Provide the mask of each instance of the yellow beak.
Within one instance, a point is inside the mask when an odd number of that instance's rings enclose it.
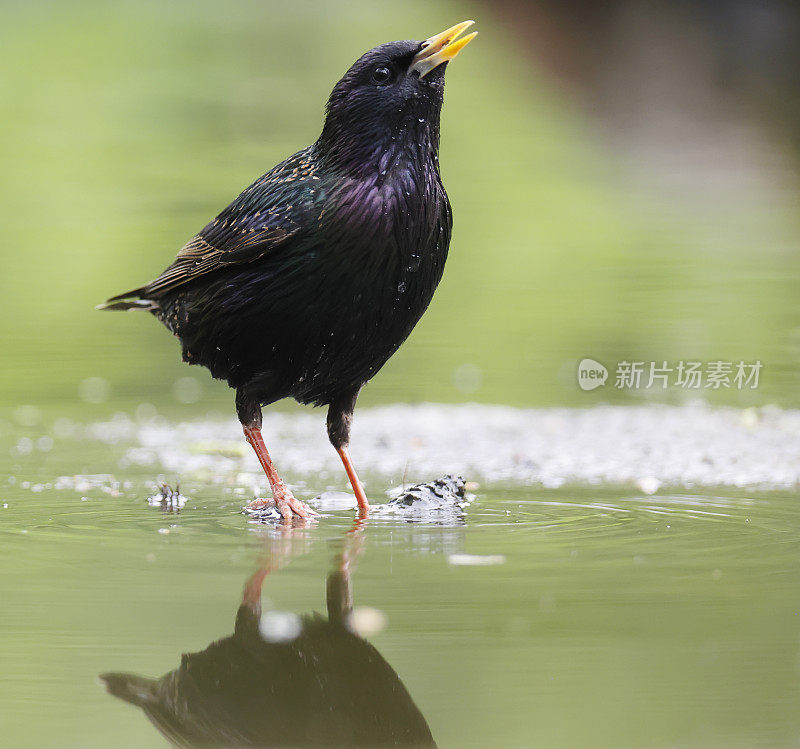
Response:
[[[462,33],[474,23],[471,19],[460,23],[424,41],[422,48],[413,59],[409,71],[417,71],[421,79],[438,66],[451,60],[473,39],[477,36],[477,32],[473,32],[463,37],[459,38]]]

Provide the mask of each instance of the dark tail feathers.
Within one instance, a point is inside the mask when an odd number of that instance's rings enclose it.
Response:
[[[97,305],[96,309],[101,310],[127,310],[132,309],[155,310],[158,306],[154,300],[143,298],[141,297],[145,292],[145,288],[143,287],[110,298],[103,304]]]
[[[106,673],[100,675],[99,678],[109,694],[121,699],[136,706],[143,707],[157,700],[154,690],[157,681],[132,674],[120,673]]]

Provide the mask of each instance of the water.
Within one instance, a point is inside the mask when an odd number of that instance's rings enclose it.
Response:
[[[15,111],[0,122],[2,204],[0,366],[0,732],[2,745],[48,747],[165,746],[141,710],[107,694],[97,675],[116,671],[157,678],[232,631],[244,586],[264,566],[262,632],[289,632],[310,611],[326,612],[326,581],[348,559],[356,628],[399,677],[441,747],[785,747],[800,743],[800,620],[797,507],[800,466],[800,330],[796,155],[763,132],[765,177],[712,191],[697,169],[665,148],[666,174],[637,152],[620,128],[623,156],[607,151],[586,111],[531,62],[529,35],[484,4],[407,2],[284,3],[201,0],[168,3],[77,0],[68,4],[8,2],[0,29],[1,91]],[[373,502],[386,501],[385,491],[453,473],[478,484],[472,501],[455,513],[377,512],[359,529],[338,459],[326,440],[323,413],[277,403],[265,413],[265,438],[283,475],[303,500],[322,494],[320,522],[288,530],[251,522],[240,510],[266,483],[233,418],[233,396],[225,385],[181,363],[176,341],[146,314],[98,314],[96,303],[158,275],[184,243],[251,180],[319,135],[324,100],[338,77],[363,49],[392,38],[419,38],[473,16],[482,34],[448,73],[440,162],[456,220],[448,267],[433,304],[406,344],[363,392],[355,418],[352,453]],[[762,361],[758,389],[614,388],[615,362]],[[578,387],[575,365],[588,357],[609,367],[609,383],[587,393]],[[187,501],[178,514],[148,503],[165,481]],[[736,148],[719,174],[759,156]],[[686,153],[707,152],[703,142],[686,142]]]
[[[800,734],[798,644],[800,524],[796,491],[686,490],[576,485],[555,488],[482,482],[463,514],[442,521],[378,512],[359,529],[350,506],[330,500],[316,505],[324,517],[306,527],[284,528],[252,522],[239,511],[251,495],[237,465],[216,484],[187,469],[180,490],[189,499],[179,513],[148,505],[159,477],[156,465],[117,464],[136,444],[134,436],[114,436],[106,424],[94,427],[105,439],[55,437],[53,448],[15,455],[12,477],[0,489],[3,682],[0,686],[3,737],[8,746],[165,746],[165,741],[140,710],[105,693],[97,674],[122,671],[155,678],[179,667],[181,653],[201,651],[214,641],[231,634],[245,584],[258,569],[271,568],[263,587],[263,612],[326,612],[326,577],[347,558],[357,618],[367,638],[402,681],[440,746],[748,747],[793,745]],[[301,496],[346,488],[343,477],[291,476]],[[374,468],[366,444],[366,484],[374,501],[381,502],[382,489],[398,483]]]

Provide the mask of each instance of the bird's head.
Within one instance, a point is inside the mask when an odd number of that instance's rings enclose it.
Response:
[[[434,154],[438,148],[439,120],[444,88],[444,72],[447,64],[476,36],[476,32],[461,36],[474,21],[464,21],[424,41],[399,41],[380,45],[361,56],[335,86],[328,101],[325,126],[318,142],[324,153],[339,162],[367,165],[395,146],[412,145],[433,150]]]

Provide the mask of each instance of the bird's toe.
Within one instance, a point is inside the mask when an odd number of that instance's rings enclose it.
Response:
[[[290,495],[285,506],[289,509],[289,518],[292,514],[304,518],[318,517],[320,515],[304,502]],[[281,512],[286,516],[284,512],[284,508],[281,508]]]

